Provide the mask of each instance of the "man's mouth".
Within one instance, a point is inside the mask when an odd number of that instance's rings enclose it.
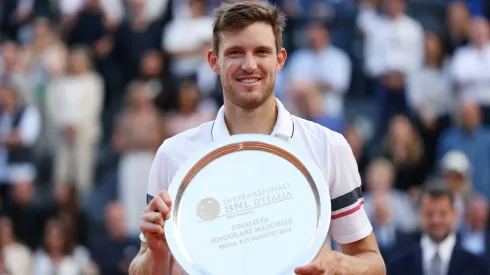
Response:
[[[248,84],[253,83],[255,83],[259,81],[261,79],[256,78],[254,79],[243,79],[239,80],[240,82]]]
[[[260,77],[250,76],[251,77],[247,77],[239,78],[236,80],[243,84],[248,85],[252,85],[258,83],[261,79]]]

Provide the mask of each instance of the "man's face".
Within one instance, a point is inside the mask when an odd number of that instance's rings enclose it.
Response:
[[[487,20],[482,18],[477,18],[472,21],[471,26],[471,39],[474,44],[478,46],[482,46],[486,44],[488,42],[489,38],[489,29]]]
[[[434,242],[438,243],[442,241],[452,232],[454,223],[456,218],[456,211],[448,197],[440,197],[432,198],[428,196],[424,196],[422,199],[420,209],[420,217],[421,225],[423,232],[427,234]]]
[[[328,32],[325,27],[320,24],[321,23],[313,23],[308,26],[308,27],[307,31],[311,46],[315,49],[320,49],[324,47],[328,44]]]
[[[386,11],[390,16],[397,16],[404,12],[404,0],[385,0],[384,3]]]
[[[254,23],[240,30],[227,31],[221,34],[221,40],[218,54],[211,51],[208,54],[208,60],[213,70],[220,75],[221,80],[224,92],[225,100],[229,101],[234,105],[238,106],[244,109],[252,109],[258,107],[273,95],[275,80],[275,74],[282,69],[287,56],[286,52],[283,48],[277,53],[275,43],[275,37],[271,26],[264,23]]]
[[[456,171],[445,171],[443,174],[443,178],[444,182],[448,188],[454,192],[458,192],[461,191],[462,187],[464,187],[465,181],[465,176],[460,173]]]

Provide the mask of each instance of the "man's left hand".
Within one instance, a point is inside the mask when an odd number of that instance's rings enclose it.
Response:
[[[329,249],[324,246],[321,251],[318,255],[315,260],[314,260],[309,264],[305,266],[296,268],[295,270],[295,274],[302,275],[340,275],[339,271],[340,253]]]

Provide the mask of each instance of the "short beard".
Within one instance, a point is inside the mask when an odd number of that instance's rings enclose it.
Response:
[[[429,236],[432,240],[434,243],[438,244],[444,241],[451,233],[452,232],[447,232],[447,233],[440,237],[432,235],[429,235]]]
[[[223,89],[224,97],[229,99],[233,104],[234,105],[239,107],[245,110],[251,110],[256,108],[260,106],[269,99],[272,95],[274,91],[275,85],[275,78],[273,75],[270,80],[271,80],[270,85],[266,87],[266,88],[263,94],[258,99],[251,101],[253,100],[240,100],[242,99],[235,97],[236,93],[233,92],[231,87],[228,85],[223,85]],[[223,80],[222,83],[224,83]]]

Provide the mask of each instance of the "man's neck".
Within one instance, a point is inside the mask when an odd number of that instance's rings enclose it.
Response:
[[[277,117],[277,109],[275,99],[276,98],[272,97],[260,106],[252,110],[245,110],[237,106],[225,103],[225,121],[230,135],[237,134],[255,133],[260,134],[271,134],[276,123]]]

